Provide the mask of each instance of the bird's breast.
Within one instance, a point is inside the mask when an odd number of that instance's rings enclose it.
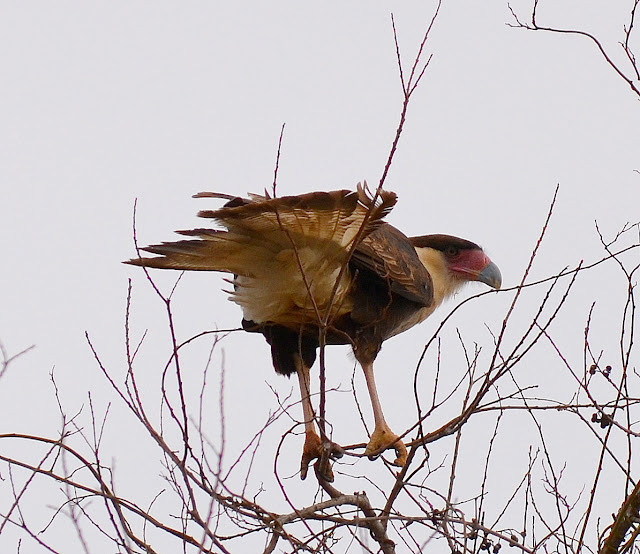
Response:
[[[387,338],[397,335],[405,331],[422,322],[432,314],[436,307],[435,305],[433,306],[419,308],[409,313],[404,314],[404,317],[397,319],[395,325],[389,331]]]

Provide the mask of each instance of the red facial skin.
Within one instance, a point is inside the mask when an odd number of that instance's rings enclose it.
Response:
[[[480,281],[494,288],[499,289],[501,284],[501,276],[497,267],[483,251],[479,249],[457,249],[453,248],[445,253],[448,259],[450,270],[460,278],[465,280],[476,281]]]

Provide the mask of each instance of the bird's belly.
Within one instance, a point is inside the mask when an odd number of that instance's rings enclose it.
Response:
[[[244,319],[259,323],[271,322],[290,327],[318,323],[319,318],[324,318],[329,311],[332,318],[349,312],[352,308],[348,293],[351,283],[351,277],[348,268],[341,274],[340,285],[336,288],[336,282],[340,275],[341,265],[337,260],[324,258],[311,249],[299,248],[297,253],[290,249],[286,249],[256,265],[260,269],[252,276],[237,276],[233,282],[234,290],[230,299],[242,307]]]

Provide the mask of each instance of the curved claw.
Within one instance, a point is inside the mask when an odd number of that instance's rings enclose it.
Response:
[[[323,449],[332,460],[337,460],[343,457],[345,452],[341,446],[336,443],[328,441],[323,444]]]
[[[333,482],[334,478],[333,472],[330,463],[331,460],[336,460],[340,458],[344,455],[344,451],[341,446],[336,443],[329,441],[323,442],[318,434],[314,432],[312,433],[307,433],[303,449],[300,468],[300,475],[302,480],[306,479],[308,472],[308,467],[312,460],[317,459],[317,461],[314,465],[320,477],[329,482]]]
[[[395,450],[396,458],[392,464],[403,468],[407,460],[408,453],[406,447],[400,438],[391,431],[389,427],[385,426],[383,427],[376,427],[365,450],[365,454],[372,460],[376,459],[383,451],[392,448]]]
[[[402,440],[398,439],[393,445],[396,454],[396,458],[393,463],[395,465],[399,467],[404,467],[407,461],[408,456],[408,452],[406,447]]]

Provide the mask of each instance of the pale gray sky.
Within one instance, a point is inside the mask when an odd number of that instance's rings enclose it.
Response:
[[[362,179],[377,184],[398,122],[401,96],[390,18],[394,12],[404,64],[409,65],[435,8],[432,2],[327,2],[313,6],[296,2],[4,2],[0,10],[0,232],[4,244],[0,296],[0,340],[10,354],[36,344],[4,377],[0,389],[0,431],[54,435],[60,424],[49,375],[54,366],[61,397],[70,415],[86,404],[89,389],[100,412],[114,398],[94,362],[83,335],[87,329],[113,372],[123,372],[123,326],[127,279],[134,279],[133,325],[137,336],[150,329],[140,368],[152,388],[168,354],[163,310],[139,270],[119,263],[132,255],[132,205],[137,197],[139,243],[173,240],[172,231],[200,225],[194,213],[216,204],[190,198],[201,189],[239,194],[271,187],[279,130],[286,122],[278,181],[279,195],[353,186]],[[517,284],[538,234],[557,183],[561,186],[555,213],[534,275],[540,278],[601,255],[593,220],[609,235],[640,216],[640,107],[636,98],[585,38],[513,30],[506,1],[478,2],[445,2],[426,48],[433,59],[410,105],[406,127],[386,186],[400,195],[389,221],[410,235],[438,232],[460,235],[482,244],[501,269],[506,287]],[[293,384],[273,373],[266,343],[259,337],[237,333],[223,341],[229,418],[230,450],[242,446],[277,403],[265,381],[285,395]],[[412,424],[412,374],[423,345],[452,303],[420,327],[387,343],[376,364],[383,404],[393,427],[399,431]],[[618,274],[605,268],[580,282],[555,337],[575,363],[581,362],[584,321],[593,300],[603,305],[594,326],[603,332],[601,349],[615,348],[620,300]],[[203,329],[237,327],[240,309],[226,300],[219,275],[185,275],[174,298],[178,332],[183,339]],[[616,49],[630,2],[563,2],[540,5],[540,22],[587,29],[603,37],[605,46]],[[117,457],[122,491],[136,479],[126,472],[145,459],[145,445],[116,401],[104,447]],[[492,344],[486,326],[497,330],[512,296],[503,294],[480,298],[457,323],[470,343]],[[522,382],[553,388],[563,378],[549,349],[520,366]],[[347,443],[365,440],[350,394],[337,395],[332,410],[355,422],[336,431],[338,440]],[[353,364],[345,348],[331,353],[331,384],[348,386]],[[584,484],[579,463],[589,452],[578,438],[565,453],[576,480],[570,490],[575,496]],[[526,299],[514,327],[527,325],[541,290]],[[527,445],[524,441],[504,475],[521,476]],[[303,440],[290,439],[290,472],[295,470]],[[187,358],[199,373],[207,358],[205,345]],[[0,550],[14,552],[18,534],[2,533]],[[176,274],[156,274],[158,282],[169,291]],[[525,18],[530,2],[516,1],[511,5]],[[300,499],[311,498],[313,485],[300,485]],[[464,368],[455,362],[448,369],[456,382]],[[217,432],[215,402],[210,417],[213,438]],[[216,383],[220,358],[215,359],[210,379]],[[284,509],[274,490],[273,509]],[[603,513],[618,509],[615,496]],[[451,347],[457,349],[454,326],[450,330]],[[274,433],[276,442],[290,422]],[[161,471],[148,459],[153,476]],[[469,287],[460,298],[481,289]]]

